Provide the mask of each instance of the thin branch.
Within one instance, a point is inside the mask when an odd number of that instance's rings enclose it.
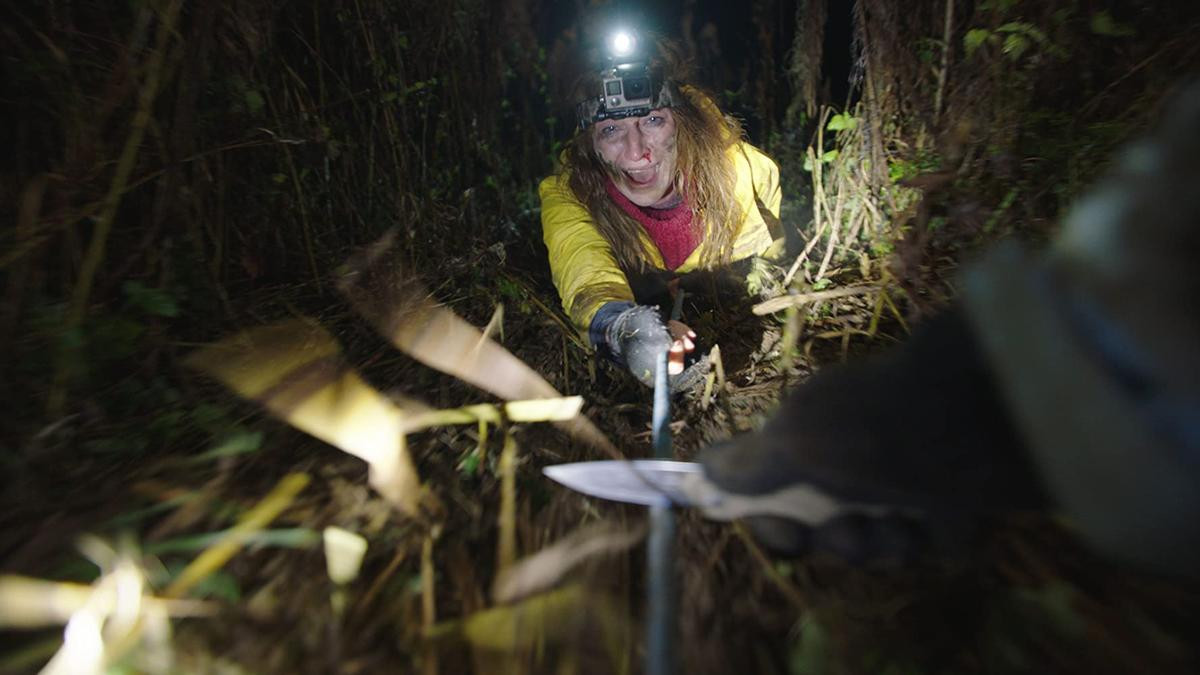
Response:
[[[792,295],[779,296],[755,305],[752,310],[755,315],[766,315],[786,309],[793,306],[801,306],[808,303],[877,292],[882,288],[877,285],[857,285],[823,291]]]

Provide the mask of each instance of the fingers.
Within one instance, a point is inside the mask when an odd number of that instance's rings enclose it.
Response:
[[[669,349],[668,360],[668,375],[676,375],[683,372],[686,355],[694,351],[696,334],[685,324],[676,320],[668,320],[667,327],[673,341]]]
[[[668,358],[668,375],[676,375],[682,373],[684,369],[685,347],[683,341],[677,340],[669,347]]]
[[[685,324],[676,320],[669,320],[667,326],[668,330],[676,344],[681,344],[684,353],[691,353],[695,348],[696,333]]]

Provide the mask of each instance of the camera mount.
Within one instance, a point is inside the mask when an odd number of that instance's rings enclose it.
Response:
[[[577,107],[580,128],[585,129],[589,126],[603,120],[645,116],[653,109],[671,106],[672,102],[669,87],[652,75],[647,59],[640,48],[638,37],[630,31],[617,30],[609,38],[607,66],[600,71],[601,89],[598,96],[581,101]]]

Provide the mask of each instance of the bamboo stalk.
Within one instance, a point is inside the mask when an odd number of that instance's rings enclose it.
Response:
[[[952,32],[955,0],[946,0],[945,5],[943,40],[943,46],[941,64],[937,77],[937,86],[934,105],[934,124],[936,125],[941,116],[947,77],[952,40]]]
[[[798,310],[798,306],[794,305],[786,309],[785,322],[780,341],[780,370],[784,386],[786,386],[788,373],[793,365],[795,348],[804,323],[803,318]]]
[[[253,508],[242,516],[234,527],[227,531],[226,535],[195,558],[163,592],[164,597],[179,598],[226,563],[240,548],[250,534],[262,528],[274,519],[291,504],[295,497],[310,481],[309,475],[301,473],[294,473],[286,476]]]
[[[437,620],[435,586],[435,571],[433,559],[433,551],[434,543],[439,533],[439,526],[434,526],[425,536],[422,547],[421,564],[422,594],[422,619],[424,635],[429,636],[433,635],[435,626]],[[426,675],[437,675],[439,670],[436,646],[433,640],[427,639],[425,645],[422,663],[422,672]]]
[[[501,484],[501,501],[498,519],[499,534],[497,552],[497,569],[499,574],[511,567],[516,559],[516,500],[515,471],[517,446],[510,429],[505,427],[504,443],[499,462],[499,469]]]
[[[145,80],[139,93],[138,104],[128,137],[117,162],[116,169],[97,221],[71,297],[63,333],[70,333],[78,330],[84,319],[97,272],[104,259],[108,241],[125,186],[135,166],[139,148],[149,124],[154,100],[158,93],[168,39],[174,34],[175,22],[182,5],[181,0],[174,0],[168,3],[160,19],[155,39],[155,48],[148,60]],[[46,403],[47,416],[54,418],[60,416],[66,401],[66,391],[70,359],[75,348],[65,341],[56,355],[53,377]]]

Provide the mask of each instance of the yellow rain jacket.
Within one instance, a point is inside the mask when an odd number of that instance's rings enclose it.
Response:
[[[586,336],[592,319],[601,306],[612,301],[636,301],[625,273],[618,265],[607,241],[600,233],[587,209],[570,191],[568,173],[564,171],[543,179],[539,188],[543,232],[553,279],[561,297],[564,310],[581,333]],[[734,243],[732,260],[739,260],[764,253],[772,244],[773,237],[762,211],[766,211],[778,223],[781,201],[778,165],[749,143],[739,142],[729,148],[728,155],[736,169],[735,199],[742,213]],[[661,254],[647,233],[641,232],[647,262],[658,269],[666,269]],[[673,271],[681,274],[698,269],[706,243],[702,242],[683,263]]]

